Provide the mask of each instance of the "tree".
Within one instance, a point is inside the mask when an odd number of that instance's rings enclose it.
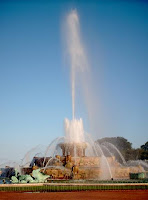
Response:
[[[105,137],[107,138],[98,139],[97,141],[100,145],[104,143],[110,143],[114,145],[115,147],[115,148],[111,148],[109,145],[109,151],[114,154],[116,158],[119,161],[117,162],[123,163],[123,160],[119,154],[115,149],[116,147],[117,148],[126,161],[131,159],[132,157],[133,159],[133,153],[132,155],[133,150],[132,147],[132,143],[131,143],[126,139],[122,137]]]
[[[132,160],[134,160],[145,159],[145,158],[147,155],[143,149],[147,149],[148,141],[146,144],[141,146],[141,148],[137,148],[137,149],[132,148],[132,143],[131,143],[126,139],[122,137],[108,137],[100,139],[99,139],[96,141],[100,144],[104,144],[102,143],[108,142],[112,144],[119,150],[123,157],[124,157],[125,161]],[[115,156],[118,161],[118,162],[123,163],[123,161],[117,152],[112,152],[113,149],[109,149]]]
[[[141,145],[141,148],[137,148],[137,149],[132,148],[132,143],[131,143],[126,139],[122,137],[105,137],[107,138],[98,139],[96,142],[100,144],[100,145],[106,142],[113,144],[120,152],[126,161],[131,160],[148,160],[148,140],[145,144]],[[121,158],[118,153],[112,150],[114,149],[110,149],[110,147],[109,146],[109,151],[114,154],[119,163],[123,163],[122,159]]]
[[[108,142],[114,145],[121,151],[132,149],[132,143],[131,143],[126,139],[122,137],[108,137],[100,139],[99,139],[96,141],[100,144],[105,143],[103,142]]]
[[[148,151],[148,141],[143,145],[142,144],[141,149],[145,150],[143,151]]]
[[[141,145],[141,151],[142,149],[141,153],[140,158],[142,160],[148,160],[148,141],[143,145]]]

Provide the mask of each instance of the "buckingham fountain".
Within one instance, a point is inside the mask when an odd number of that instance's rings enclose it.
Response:
[[[41,150],[39,146],[26,153],[24,158],[18,168],[19,176],[15,171],[12,177],[10,174],[10,178],[12,178],[12,182],[17,182],[18,178],[20,181],[18,182],[25,182],[27,175],[28,179],[27,178],[28,182],[34,182],[32,181],[40,182],[44,181],[48,179],[72,179],[76,180],[81,179],[98,179],[117,179],[121,178],[128,179],[130,173],[134,173],[145,172],[145,170],[148,170],[148,166],[143,162],[136,163],[132,165],[127,164],[123,157],[116,147],[109,143],[100,144],[93,141],[90,134],[89,134],[84,131],[83,120],[75,118],[75,93],[77,80],[77,76],[79,76],[79,79],[83,78],[85,71],[89,71],[85,52],[81,41],[80,34],[79,18],[76,10],[72,10],[69,14],[66,19],[67,43],[67,48],[70,60],[71,83],[72,103],[72,120],[66,119],[64,121],[64,126],[65,134],[63,137],[59,137],[50,143],[43,153],[41,155]],[[110,148],[114,148],[121,158],[124,163],[119,163],[114,155],[110,152]],[[13,172],[13,167],[11,169]]]

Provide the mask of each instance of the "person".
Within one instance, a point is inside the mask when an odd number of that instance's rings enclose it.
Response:
[[[6,182],[4,178],[3,180],[3,184],[6,184]]]

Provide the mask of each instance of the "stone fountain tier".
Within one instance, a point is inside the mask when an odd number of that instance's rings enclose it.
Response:
[[[85,150],[87,147],[87,143],[84,142],[80,143],[68,143],[64,142],[66,143],[59,143],[58,145],[62,150],[63,157],[64,156],[71,155],[73,157],[84,157],[85,155]]]

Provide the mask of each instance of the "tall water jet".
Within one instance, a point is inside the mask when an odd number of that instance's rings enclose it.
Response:
[[[81,81],[81,83],[79,86],[82,90],[82,92],[84,96],[84,100],[87,101],[88,106],[94,102],[90,101],[90,97],[88,97],[93,95],[89,94],[90,89],[90,85],[87,83],[86,79],[88,78],[84,72],[88,71],[88,64],[83,45],[81,40],[80,33],[80,28],[78,15],[76,10],[72,10],[68,16],[67,17],[67,46],[69,54],[70,59],[71,75],[71,79],[72,101],[72,121],[65,119],[65,132],[66,138],[65,136],[66,141],[65,144],[62,144],[63,151],[65,154],[66,149],[68,149],[67,153],[71,152],[74,156],[80,155],[81,150],[81,155],[85,156],[85,150],[86,146],[82,119],[79,120],[75,119],[75,100],[76,80]],[[111,171],[108,162],[106,158],[105,157],[105,161],[109,171],[111,178],[112,176]],[[73,143],[73,145],[69,147],[70,146],[66,143]],[[78,146],[82,146],[84,147],[80,150]],[[102,153],[104,157],[104,155],[100,147],[101,153],[101,155]],[[90,115],[90,111],[88,107],[88,111]],[[93,117],[95,116],[90,116]],[[72,151],[70,150],[73,149]]]
[[[84,50],[80,37],[80,31],[79,20],[78,15],[76,10],[72,10],[68,16],[67,17],[67,39],[67,47],[70,58],[71,77],[71,81],[72,99],[72,117],[74,120],[75,116],[75,96],[76,78],[76,74],[77,72],[80,73],[86,70],[87,66],[87,63],[85,54]]]

